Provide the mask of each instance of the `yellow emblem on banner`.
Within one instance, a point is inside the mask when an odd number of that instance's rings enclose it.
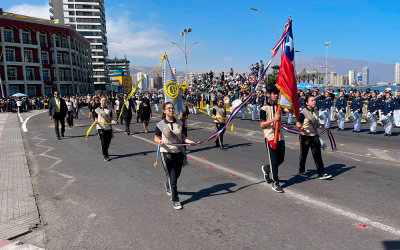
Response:
[[[171,81],[165,84],[165,92],[169,98],[175,99],[178,96],[179,92],[178,84],[176,82],[172,81]]]
[[[180,86],[181,89],[184,90],[187,88],[187,84],[183,82]]]

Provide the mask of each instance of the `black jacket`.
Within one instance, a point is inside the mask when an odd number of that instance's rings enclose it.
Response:
[[[133,99],[130,99],[128,100],[129,104],[129,108],[128,108],[125,106],[122,112],[122,117],[127,117],[132,116],[132,112],[133,110],[136,111],[135,105],[133,101],[131,100]],[[119,108],[120,112],[122,110],[122,106],[124,105],[125,100],[121,100],[119,104]]]
[[[49,102],[49,116],[53,117],[54,119],[54,115],[58,109],[56,101],[53,97]],[[66,103],[64,99],[60,98],[60,111],[61,117],[65,117],[67,113],[68,109]]]

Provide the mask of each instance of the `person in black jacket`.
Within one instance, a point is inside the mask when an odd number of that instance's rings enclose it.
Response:
[[[56,135],[58,140],[61,140],[60,136],[59,127],[60,122],[61,124],[61,136],[64,137],[65,127],[65,122],[64,118],[67,117],[68,119],[67,110],[68,112],[67,106],[65,100],[60,98],[59,96],[59,92],[55,91],[53,95],[55,97],[49,101],[49,118],[50,120],[54,120],[55,128]]]
[[[120,112],[122,109],[122,113],[121,118],[124,119],[126,131],[127,134],[130,135],[130,125],[132,118],[132,113],[136,113],[136,108],[134,103],[131,98],[126,101],[128,95],[126,94],[124,94],[124,100],[121,100],[119,104],[120,108],[119,107]]]

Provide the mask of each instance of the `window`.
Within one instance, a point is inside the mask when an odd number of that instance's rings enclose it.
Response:
[[[14,49],[7,49],[5,50],[6,52],[6,61],[16,61],[15,57],[15,53]]]
[[[69,64],[69,58],[68,60],[69,56],[65,54],[64,55],[64,64]]]
[[[43,93],[47,96],[51,96],[52,92],[52,90],[50,86],[45,86],[44,89],[45,93]]]
[[[11,30],[4,30],[4,41],[7,42],[14,42],[13,38],[13,34]]]
[[[61,53],[57,53],[57,62],[58,64],[62,64],[62,58]]]
[[[16,80],[17,78],[16,68],[8,67],[7,66],[7,71],[8,79],[11,80]]]
[[[48,59],[48,53],[46,52],[41,52],[41,59],[43,64],[49,64]]]
[[[25,69],[26,79],[29,80],[34,80],[34,73],[32,68],[27,68]]]
[[[41,34],[39,38],[40,39],[40,43],[41,47],[47,47],[47,39],[46,35],[42,34]]]
[[[42,74],[43,72],[43,79],[44,81],[48,81],[52,80],[50,78],[50,70],[48,69],[43,69]]]
[[[15,94],[19,92],[18,90],[18,86],[9,86],[9,94],[10,96]]]
[[[73,11],[69,11],[69,15],[75,15],[75,12]]]
[[[28,86],[28,93],[29,97],[33,97],[36,96],[36,87],[34,86]]]
[[[33,60],[32,51],[28,50],[24,50],[24,61],[27,62],[33,62]]]
[[[72,4],[68,4],[68,8],[70,9],[74,9],[74,5]]]
[[[28,32],[23,32],[22,35],[22,42],[25,44],[29,44],[31,43],[30,38],[30,33]]]
[[[71,22],[75,22],[75,18],[69,18],[70,23]]]

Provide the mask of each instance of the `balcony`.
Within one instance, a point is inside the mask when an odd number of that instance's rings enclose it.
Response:
[[[20,40],[23,44],[28,45],[38,45],[38,42],[37,41],[33,41],[29,39],[22,39]]]
[[[5,37],[4,40],[5,43],[16,43],[15,39],[11,37]]]
[[[49,60],[42,60],[42,65],[50,65],[50,64]]]
[[[43,81],[46,82],[50,82],[51,80],[51,78],[49,77],[43,77]]]
[[[40,46],[42,47],[46,47],[47,49],[48,45],[46,42],[40,42]]]
[[[72,77],[66,77],[65,76],[64,81],[72,81]]]
[[[30,76],[26,76],[26,80],[29,81],[41,81],[41,78],[40,77]]]
[[[18,77],[14,75],[8,75],[7,78],[7,80],[12,81],[23,80],[22,77]],[[1,79],[4,80],[5,80],[5,78],[3,75]]]
[[[24,60],[25,63],[39,63],[41,62],[37,59],[29,58],[30,57],[25,57]]]
[[[6,56],[6,61],[9,62],[22,62],[21,58],[12,57]]]
[[[52,60],[52,64],[62,64],[62,60]]]

